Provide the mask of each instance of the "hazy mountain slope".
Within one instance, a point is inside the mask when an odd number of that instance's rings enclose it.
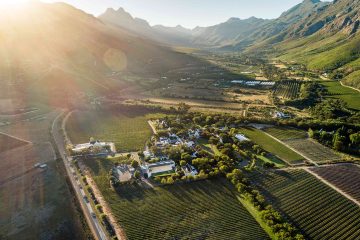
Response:
[[[287,39],[279,44],[275,45],[276,51],[280,52],[280,58],[286,60],[294,60],[299,61],[307,65],[310,69],[330,72],[335,71],[334,77],[345,78],[345,82],[351,86],[360,87],[359,81],[356,76],[359,76],[360,65],[359,59],[360,57],[360,35],[359,31],[360,17],[360,0],[338,0],[331,4],[321,11],[308,17],[297,23],[289,30]]]
[[[202,27],[195,28],[193,31],[193,38],[192,43],[196,45],[217,46],[222,46],[232,44],[239,39],[242,39],[249,35],[257,29],[265,25],[271,21],[252,17],[244,20],[237,18],[232,18],[225,22],[214,26],[201,28]]]
[[[144,40],[123,30],[107,26],[94,17],[65,4],[55,4],[33,3],[24,9],[17,12],[2,12],[0,19],[0,54],[1,98],[21,98],[25,100],[40,97],[56,104],[63,104],[64,100],[70,97],[77,96],[82,92],[89,93],[102,93],[116,90],[123,85],[120,74],[119,78],[108,77],[114,72],[126,72],[147,77],[156,76],[173,68],[184,66],[194,59],[183,54],[176,53],[167,48],[158,46],[149,40]]]
[[[98,18],[105,23],[109,25],[113,25],[127,30],[133,32],[139,36],[154,40],[158,42],[173,45],[189,45],[191,40],[191,30],[186,29],[180,26],[174,27],[175,28],[158,25],[158,26],[151,27],[147,21],[142,19],[132,17],[131,15],[122,8],[117,9],[108,8],[105,13],[101,14]]]
[[[325,8],[329,3],[318,0],[304,0],[303,2],[298,4],[292,8],[282,14],[279,18],[271,20],[264,25],[255,30],[254,32],[247,36],[243,38],[237,38],[235,45],[226,48],[230,49],[242,50],[250,46],[250,47],[255,45],[255,48],[262,46],[279,42],[292,37],[291,31],[292,31],[295,24]]]

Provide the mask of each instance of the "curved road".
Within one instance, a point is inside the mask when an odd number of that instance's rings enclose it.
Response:
[[[97,240],[107,240],[108,238],[101,226],[101,224],[97,218],[91,215],[95,212],[88,200],[85,200],[85,193],[83,189],[82,183],[76,178],[76,172],[74,168],[71,164],[71,158],[66,157],[66,148],[62,130],[62,122],[60,121],[61,117],[66,112],[62,111],[55,119],[52,125],[51,132],[52,135],[57,147],[66,168],[67,174],[74,189],[77,197],[80,204],[85,217],[90,228],[93,234]]]

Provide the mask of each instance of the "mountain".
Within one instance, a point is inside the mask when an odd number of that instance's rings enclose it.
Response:
[[[147,21],[142,19],[132,17],[131,15],[122,8],[115,10],[112,8],[108,8],[105,13],[101,14],[98,18],[103,22],[109,25],[116,26],[131,32],[139,36],[154,40],[158,42],[163,44],[178,45],[189,45],[191,38],[191,30],[186,29],[181,26],[173,27],[167,27],[159,25],[151,27]]]
[[[195,61],[192,57],[172,51],[170,48],[159,45],[153,41],[141,38],[126,30],[106,25],[98,19],[64,3],[49,4],[38,2],[33,2],[22,9],[3,11],[0,17],[0,75],[1,79],[0,86],[0,99],[20,99],[24,102],[39,100],[62,106],[68,99],[85,94],[102,94],[116,91],[132,84],[137,86],[146,83],[147,79],[154,77],[158,78],[160,73],[189,64]],[[128,81],[125,75],[142,77],[142,81],[136,84]],[[117,73],[115,78],[113,72]]]
[[[254,31],[270,22],[270,20],[266,20],[253,17],[244,20],[237,18],[231,18],[227,21],[223,23],[216,25],[208,27],[198,27],[193,30],[193,35],[192,44],[199,46],[204,45],[210,47],[218,46],[218,47],[234,43],[238,39],[242,39],[249,35]]]
[[[338,0],[320,9],[315,13],[307,16],[295,23],[282,34],[286,36],[277,43],[269,46],[274,48],[279,58],[288,61],[296,61],[305,64],[309,69],[323,71],[331,73],[334,78],[343,79],[343,82],[351,86],[360,88],[360,82],[359,78],[360,74],[360,33],[359,29],[360,21],[360,0]]]
[[[106,12],[99,16],[99,19],[105,23],[119,27],[135,33],[140,36],[154,40],[158,42],[173,45],[178,45],[202,47],[217,47],[233,43],[235,39],[247,36],[255,29],[270,21],[269,20],[259,19],[254,17],[243,20],[236,18],[232,18],[225,22],[214,26],[206,27],[197,27],[194,29],[187,29],[181,26],[169,27],[158,25],[151,27],[147,21],[140,19],[134,18],[122,8],[116,10],[109,8]]]

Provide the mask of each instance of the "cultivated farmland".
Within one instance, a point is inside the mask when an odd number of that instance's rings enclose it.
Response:
[[[277,96],[287,99],[295,99],[299,97],[300,88],[301,86],[301,82],[297,81],[283,81],[278,83],[277,83],[275,88],[274,90],[274,94]]]
[[[296,226],[303,231],[304,235],[310,239],[345,240],[360,239],[360,208],[342,195],[317,179],[317,178],[303,170],[292,170],[290,171],[278,171],[262,175],[257,173],[253,180],[257,182],[261,191],[271,200],[275,208],[279,210]]]
[[[309,139],[296,139],[292,140],[289,140],[285,142],[294,149],[301,153],[308,158],[317,163],[323,163],[340,161],[341,157],[336,153],[332,150],[324,146],[317,142],[313,141]]]
[[[311,171],[320,176],[335,186],[348,194],[360,202],[360,185],[358,184],[360,179],[360,169],[357,165],[349,164],[343,164],[341,165],[336,165],[317,168],[311,168]]]
[[[276,155],[280,158],[291,164],[296,164],[303,163],[304,159],[304,158],[287,147],[281,143],[275,140],[260,130],[254,128],[248,127],[246,128],[240,128],[239,130],[254,142],[259,145],[265,150]]]
[[[109,188],[109,182],[107,174],[112,164],[109,160],[90,160],[87,163],[91,168],[94,179],[112,209],[113,214],[116,216],[120,224],[124,229],[128,239],[136,240],[149,239],[252,239],[256,240],[269,238],[262,228],[243,206],[238,199],[234,188],[225,180],[204,181],[187,184],[180,184],[167,187],[144,188],[136,185],[122,185],[118,191],[118,194]]]
[[[147,122],[151,118],[158,118],[163,115],[157,114],[152,114],[148,111],[135,111],[131,113],[120,111],[113,111],[103,110],[101,111],[82,111],[73,113],[69,119],[66,128],[71,140],[74,144],[88,142],[91,137],[93,137],[100,140],[114,142],[118,151],[124,152],[129,151],[137,151],[141,148],[144,148],[146,141],[150,139],[152,132],[150,127]]]

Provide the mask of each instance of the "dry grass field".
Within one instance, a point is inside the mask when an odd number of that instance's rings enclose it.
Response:
[[[11,239],[86,239],[81,229],[82,227],[76,215],[71,195],[67,186],[62,168],[62,163],[55,160],[55,153],[50,141],[49,127],[57,112],[50,112],[38,118],[35,114],[29,119],[25,121],[12,121],[10,125],[0,127],[0,131],[31,142],[32,144],[23,145],[12,149],[10,148],[0,153],[0,238]],[[40,163],[47,163],[47,168],[43,169],[35,168],[33,164]]]

